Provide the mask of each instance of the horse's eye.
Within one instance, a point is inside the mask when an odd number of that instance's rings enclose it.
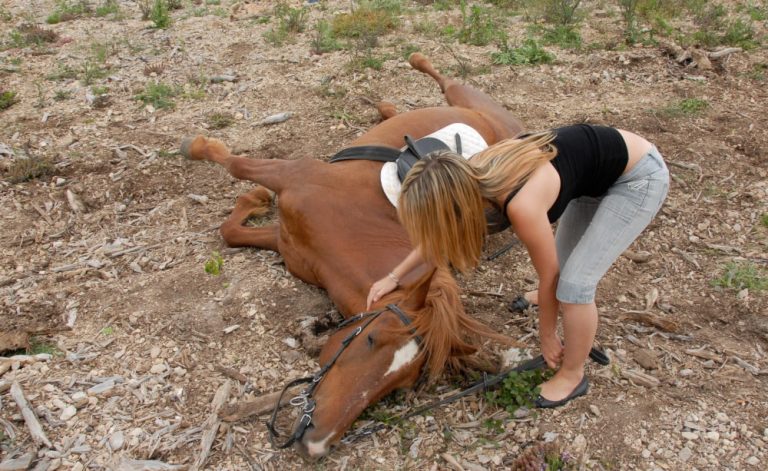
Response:
[[[370,334],[368,334],[367,337],[368,345],[369,347],[373,347],[374,343],[374,339],[372,335]]]

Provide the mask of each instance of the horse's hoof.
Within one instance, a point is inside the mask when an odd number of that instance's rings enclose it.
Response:
[[[201,136],[188,136],[183,138],[180,146],[180,153],[186,158],[192,160],[202,160],[202,158],[198,156],[194,155],[192,149],[193,145],[198,138],[205,139]]]
[[[420,52],[415,52],[410,55],[409,60],[409,64],[415,69],[421,71],[424,63],[428,63],[428,59]]]

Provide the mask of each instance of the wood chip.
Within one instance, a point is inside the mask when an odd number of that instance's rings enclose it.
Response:
[[[672,321],[660,317],[652,313],[643,311],[628,311],[620,316],[625,319],[629,319],[646,325],[652,326],[667,332],[678,332],[679,328],[678,324]]]
[[[17,458],[4,461],[0,464],[0,471],[23,471],[29,469],[37,453],[30,452]]]
[[[21,387],[17,382],[13,382],[10,388],[10,393],[19,408],[24,419],[33,441],[38,444],[43,444],[52,449],[52,444],[46,435],[36,415],[30,406]]]
[[[703,350],[703,346],[701,349],[687,349],[683,351],[689,355],[704,359],[711,360],[719,362],[722,362],[723,358],[722,356],[704,349]]]
[[[236,422],[252,416],[258,416],[272,412],[281,393],[281,391],[266,394],[254,400],[248,401],[244,401],[224,407],[219,414],[222,419],[227,422]],[[288,404],[290,398],[284,397],[280,405],[282,406]]]
[[[621,254],[626,258],[636,263],[646,263],[651,259],[652,255],[649,251],[643,251],[635,252],[630,250],[626,250]]]
[[[190,468],[191,471],[202,469],[208,457],[209,453],[217,432],[221,423],[219,416],[219,412],[229,398],[231,388],[231,384],[228,379],[220,386],[215,395],[211,405],[211,412],[203,425],[203,433],[201,441],[201,451],[195,461]]]
[[[628,380],[634,384],[652,388],[658,387],[660,383],[659,379],[655,377],[645,373],[638,370],[622,370],[621,373],[622,377]]]

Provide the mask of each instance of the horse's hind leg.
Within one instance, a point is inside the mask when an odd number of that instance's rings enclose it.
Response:
[[[184,138],[180,148],[181,154],[192,160],[206,160],[218,163],[227,169],[232,176],[238,179],[254,181],[278,193],[282,190],[285,170],[290,161],[270,159],[253,159],[232,155],[224,143],[216,139],[209,139],[202,136]]]
[[[398,114],[395,105],[390,102],[382,101],[378,103],[377,102],[376,106],[383,120],[386,120]]]
[[[510,113],[486,94],[468,85],[463,84],[453,79],[444,76],[437,72],[427,58],[419,52],[410,55],[409,62],[413,68],[432,77],[439,85],[449,105],[474,110],[489,118],[489,123],[497,133],[497,140],[513,137],[523,131],[523,126],[521,122],[513,117]]]
[[[243,225],[251,216],[261,216],[267,213],[272,198],[270,192],[265,188],[260,186],[239,197],[233,210],[229,217],[220,227],[220,233],[228,246],[233,247],[256,247],[278,251],[279,226],[275,224],[263,227],[248,227]]]

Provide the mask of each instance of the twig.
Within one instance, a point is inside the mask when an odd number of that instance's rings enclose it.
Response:
[[[687,253],[676,247],[672,247],[671,251],[681,256],[683,259],[691,264],[697,268],[695,269],[700,269],[700,266],[698,262],[694,259],[692,255]]]
[[[214,369],[219,372],[226,376],[239,382],[244,384],[248,381],[247,377],[241,373],[233,369],[220,365],[214,365]]]
[[[241,402],[224,408],[219,414],[222,419],[227,422],[234,422],[256,415],[261,415],[271,411],[275,406],[277,401],[281,394],[280,390],[275,392],[266,394],[253,400]],[[284,405],[288,403],[289,399],[284,397],[280,405]]]
[[[725,48],[718,51],[710,52],[709,51],[708,55],[710,59],[719,59],[734,53],[741,52],[744,50],[739,47],[731,47],[729,48]]]
[[[10,393],[19,408],[22,415],[29,430],[31,437],[35,443],[41,444],[45,444],[48,448],[52,448],[52,444],[45,434],[39,421],[33,410],[31,409],[22,389],[18,382],[14,382],[10,388]]]
[[[250,467],[252,471],[262,471],[263,468],[255,461],[239,443],[235,443],[235,448],[241,455],[246,461]]]
[[[228,379],[218,388],[211,405],[211,412],[203,425],[204,430],[201,441],[201,451],[194,463],[190,466],[190,471],[197,471],[203,467],[208,457],[209,453],[217,432],[221,423],[218,413],[229,397],[231,388],[231,384]]]

